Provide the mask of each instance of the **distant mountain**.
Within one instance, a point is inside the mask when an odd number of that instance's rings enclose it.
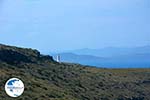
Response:
[[[60,53],[62,62],[67,62],[78,63],[86,65],[90,65],[92,66],[112,68],[119,67],[119,68],[122,67],[139,67],[137,68],[146,67],[150,67],[150,46],[143,46],[145,47],[128,48],[116,48],[110,47],[112,48],[96,49],[90,49],[86,48],[86,49],[75,50],[64,53]],[[53,54],[54,58],[55,58],[56,54]]]
[[[89,48],[80,49],[76,50],[68,51],[69,52],[80,55],[90,55],[102,57],[111,57],[123,55],[134,54],[132,53],[137,54],[145,54],[149,53],[150,55],[150,46],[142,46],[144,47],[140,47],[128,48],[124,48],[114,47],[110,47],[99,49],[87,49]]]
[[[98,65],[101,65],[100,62],[103,62],[107,60],[108,59],[103,57],[99,57],[88,55],[79,55],[71,53],[60,53],[62,63],[63,62],[77,63],[85,65],[97,66],[102,67]],[[53,57],[56,61],[56,58],[57,54],[55,54],[54,53]]]

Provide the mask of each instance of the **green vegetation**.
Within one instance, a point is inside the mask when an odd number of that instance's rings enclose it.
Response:
[[[97,68],[76,64],[58,63],[53,60],[51,56],[46,56],[42,55],[36,50],[28,49],[24,49],[10,46],[0,45],[0,100],[150,100],[150,69],[109,69]],[[14,77],[21,78],[25,85],[25,90],[22,96],[14,99],[9,97],[5,92],[4,87],[5,83],[8,79]]]

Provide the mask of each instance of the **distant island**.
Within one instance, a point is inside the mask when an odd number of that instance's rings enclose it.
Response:
[[[89,48],[75,50],[67,51],[66,52],[52,53],[52,57],[53,56],[55,60],[58,53],[61,57],[61,61],[64,62],[78,63],[80,64],[94,66],[98,67],[113,68],[150,68],[150,46],[140,46],[142,47],[123,48],[115,47],[111,47],[99,49],[87,49]]]

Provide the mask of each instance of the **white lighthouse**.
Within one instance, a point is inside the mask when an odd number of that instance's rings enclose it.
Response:
[[[60,55],[58,53],[56,60],[56,61],[60,63]]]

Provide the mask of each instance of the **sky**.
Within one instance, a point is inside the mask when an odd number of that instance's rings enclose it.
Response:
[[[150,44],[150,0],[0,0],[0,43],[5,44],[18,46],[37,49],[44,53],[55,51],[71,50],[75,49],[90,48],[99,49],[97,48],[112,47],[127,47],[144,46]]]

